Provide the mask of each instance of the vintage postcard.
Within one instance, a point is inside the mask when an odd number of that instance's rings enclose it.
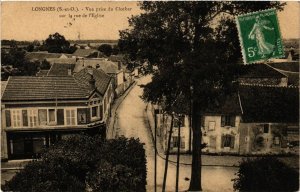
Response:
[[[297,191],[299,187],[299,67],[300,9],[299,2],[267,1],[141,1],[1,1],[1,191],[8,191],[167,191],[205,191],[209,192],[254,191]]]

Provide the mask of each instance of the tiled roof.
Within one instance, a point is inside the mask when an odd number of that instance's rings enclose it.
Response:
[[[47,75],[50,76],[65,76],[69,75],[68,72],[69,68],[70,69],[72,73],[73,72],[75,65],[76,64],[60,64],[54,63],[51,67]]]
[[[26,52],[25,58],[31,61],[31,60],[35,60],[42,61],[48,58],[59,58],[64,54],[60,53],[56,53],[40,52],[28,52],[27,54]]]
[[[241,102],[243,113],[242,117],[244,122],[269,122],[278,123],[294,123],[299,122],[299,93],[298,88],[276,87],[249,86],[248,86],[240,86],[239,90],[240,94]]]
[[[237,114],[242,114],[242,110],[239,99],[239,95],[236,93],[231,94],[233,95],[229,95],[222,101],[220,101],[211,106],[207,109],[206,109],[205,113],[211,114],[209,113],[218,114],[234,114],[239,115]]]
[[[35,76],[47,76],[47,75],[49,71],[50,70],[41,70],[35,74],[37,75]]]
[[[98,50],[94,49],[77,49],[73,54],[74,56],[83,57],[87,57],[96,52],[100,52]]]
[[[98,91],[103,95],[104,95],[110,82],[112,77],[108,75],[103,71],[98,69],[90,68],[92,71],[93,77],[95,80],[95,84]],[[91,75],[89,72],[88,66],[80,71],[74,74],[74,76],[77,81],[77,82],[82,83],[85,87],[89,87],[89,80],[91,79]]]
[[[89,92],[78,84],[72,76],[46,76],[42,77],[22,76],[11,76],[8,81],[7,85],[2,98],[3,101],[9,101],[30,100],[34,100],[57,99],[76,99],[85,98],[89,96]]]
[[[294,72],[299,72],[299,62],[280,62],[278,63],[269,63],[270,66],[275,68],[276,69],[287,71]]]
[[[55,63],[64,64],[75,64],[76,62],[76,58],[48,58],[46,59],[51,65]]]
[[[241,76],[241,78],[279,78],[286,77],[285,75],[281,73],[269,66],[265,64],[253,64],[249,65],[241,66],[243,68],[241,68],[243,73]]]
[[[2,97],[5,90],[6,89],[7,81],[1,81],[1,97]]]
[[[77,72],[88,66],[90,66],[94,68],[97,68],[97,66],[106,73],[109,74],[116,74],[120,72],[120,70],[118,68],[118,63],[106,60],[107,59],[86,59],[78,61],[75,67],[74,72]]]

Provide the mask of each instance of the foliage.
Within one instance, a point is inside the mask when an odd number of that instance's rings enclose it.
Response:
[[[118,139],[108,140],[104,140],[99,136],[91,136],[80,134],[82,135],[73,135],[66,138],[49,147],[42,155],[38,161],[33,161],[3,186],[4,190],[25,191],[84,191],[87,189],[91,189],[95,191],[145,191],[146,179],[146,163],[145,152],[143,146],[138,139],[129,139],[122,137]]]
[[[234,189],[237,191],[297,191],[299,187],[299,173],[294,169],[289,167],[285,164],[279,160],[274,157],[262,157],[254,159],[244,159],[241,163],[238,172],[235,174],[239,177],[233,179],[234,183]]]
[[[1,188],[5,191],[11,190],[16,191],[39,191],[43,192],[52,191],[84,191],[85,187],[84,183],[80,181],[77,177],[69,173],[67,168],[65,168],[69,166],[66,161],[60,161],[58,160],[49,162],[41,161],[33,161],[26,165],[24,169],[18,173],[8,182]],[[73,167],[74,169],[77,167]]]
[[[118,45],[114,45],[112,48],[112,54],[114,55],[118,55],[119,51],[120,51]]]
[[[35,45],[31,44],[27,46],[27,52],[33,52],[34,50],[34,46]]]
[[[40,69],[45,70],[49,70],[51,66],[49,62],[47,60],[43,60],[41,64],[40,65]]]
[[[11,48],[9,52],[7,53],[3,52],[1,55],[1,64],[4,65],[12,65],[12,69],[10,70],[9,74],[4,74],[4,76],[17,75],[21,75],[30,76],[35,75],[38,70],[39,66],[39,63],[37,62],[32,62],[28,61],[25,57],[26,52],[23,50],[16,47],[15,48]]]
[[[69,49],[70,45],[70,44],[65,38],[65,37],[56,32],[57,33],[51,34],[50,34],[48,38],[45,40],[44,44],[46,48],[49,53],[67,53]]]
[[[223,2],[205,1],[180,1],[176,2],[158,1],[155,2],[147,1],[139,3],[143,13],[137,16],[132,16],[129,20],[129,24],[130,28],[119,32],[121,38],[118,44],[122,52],[128,54],[130,59],[141,61],[147,60],[151,66],[158,66],[158,71],[154,71],[152,81],[144,87],[143,99],[147,101],[157,103],[164,103],[165,110],[171,112],[172,106],[178,104],[176,101],[179,95],[186,99],[182,101],[186,105],[190,104],[189,100],[193,99],[193,107],[192,118],[196,121],[192,123],[193,135],[193,151],[192,174],[190,188],[191,191],[197,191],[201,190],[201,171],[200,158],[201,136],[200,124],[197,123],[198,115],[211,105],[223,102],[224,96],[233,92],[235,88],[233,82],[236,78],[239,72],[236,68],[236,64],[240,59],[241,53],[234,16],[254,11],[271,8],[275,8],[282,9],[283,4],[279,2],[241,2],[229,1]]]
[[[103,44],[99,46],[98,50],[103,53],[107,56],[108,56],[108,57],[112,54],[113,50],[112,46],[109,44]]]

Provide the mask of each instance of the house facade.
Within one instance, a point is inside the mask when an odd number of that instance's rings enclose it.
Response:
[[[292,87],[277,87],[255,86],[244,86],[240,89],[242,108],[243,106],[243,114],[239,129],[240,129],[240,154],[264,154],[271,153],[275,154],[286,153],[293,153],[298,154],[299,150],[299,92],[298,88]]]
[[[90,134],[101,134],[104,138],[106,134],[106,124],[110,115],[110,108],[113,97],[113,90],[111,78],[103,72],[85,68],[76,75],[72,76],[67,76],[21,77],[13,76],[9,78],[7,85],[2,97],[1,113],[2,113],[1,125],[2,137],[1,141],[2,147],[1,158],[8,159],[16,159],[33,158],[39,155],[43,148],[49,146],[59,140],[72,134],[83,132]]]

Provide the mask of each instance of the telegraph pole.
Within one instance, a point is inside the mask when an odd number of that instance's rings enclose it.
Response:
[[[171,118],[171,123],[170,130],[168,138],[167,149],[166,153],[165,168],[164,172],[163,185],[162,192],[165,192],[166,182],[168,168],[169,156],[170,146],[171,138],[173,131],[173,127],[174,113],[172,113]]]
[[[155,116],[154,121],[155,125],[154,134],[155,135],[154,140],[155,156],[154,155],[155,159],[155,162],[154,167],[155,165],[154,176],[154,186],[155,184],[154,192],[156,192],[157,188],[157,121],[156,114],[156,110],[154,110],[154,114]]]
[[[180,139],[181,134],[180,134],[181,118],[180,120],[181,115],[179,115],[178,118],[178,139],[177,154],[177,158],[176,173],[176,192],[178,192],[179,176],[179,165],[180,157],[180,153],[181,137]]]

